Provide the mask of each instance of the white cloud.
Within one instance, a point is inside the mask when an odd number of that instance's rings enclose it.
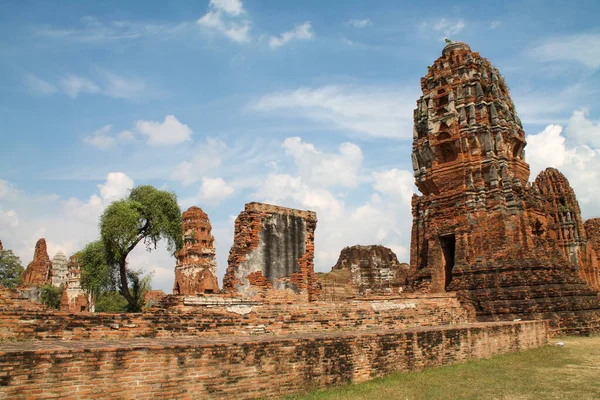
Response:
[[[402,139],[412,138],[412,112],[415,106],[415,99],[419,98],[418,90],[408,90],[391,86],[361,87],[328,85],[323,87],[317,88],[302,87],[294,91],[280,92],[267,94],[249,105],[250,110],[265,112],[282,112],[292,116],[299,116],[315,121],[325,123],[333,128],[342,130],[354,134],[366,134],[373,137],[382,137]]]
[[[241,0],[210,0],[209,7],[219,10],[221,10],[230,15],[237,16],[245,12],[243,5]]]
[[[346,22],[347,25],[357,28],[364,28],[372,25],[372,23],[370,19],[352,19]]]
[[[501,25],[501,21],[495,20],[491,22],[489,28],[490,30],[494,30],[495,29]]]
[[[35,95],[41,95],[46,96],[51,95],[57,92],[58,88],[53,84],[44,80],[43,80],[32,74],[25,74],[25,83],[31,93]]]
[[[423,34],[427,34],[431,32],[439,32],[444,35],[438,39],[443,40],[449,38],[463,31],[466,26],[465,22],[461,19],[456,19],[442,18],[438,20],[426,22],[422,22],[419,27]]]
[[[117,142],[123,142],[128,141],[134,139],[134,136],[132,132],[128,130],[125,130],[115,135],[112,134],[112,126],[109,124],[95,131],[90,135],[83,138],[83,141],[101,150],[106,150],[112,148],[116,146]]]
[[[104,150],[115,146],[116,141],[114,137],[108,135],[111,129],[111,125],[106,125],[99,129],[94,132],[89,136],[84,137],[83,141],[99,149]]]
[[[63,91],[72,98],[76,98],[80,93],[85,93],[92,94],[97,93],[101,90],[95,83],[90,80],[86,78],[74,75],[71,75],[64,78],[60,81],[60,85]]]
[[[560,125],[549,125],[540,133],[527,135],[526,160],[530,164],[531,178],[533,181],[540,171],[548,167],[553,167],[558,169],[566,176],[575,192],[581,207],[584,218],[596,217],[600,216],[600,204],[597,200],[600,196],[600,171],[598,167],[600,163],[600,150],[596,145],[580,144],[578,137],[582,135],[578,129],[582,126],[584,131],[594,124],[586,118],[585,114],[580,111],[574,113],[570,120],[566,130],[566,137],[564,136],[563,129]]]
[[[310,21],[307,21],[302,24],[296,26],[292,30],[282,33],[279,37],[271,36],[269,39],[269,44],[271,48],[276,49],[286,44],[292,40],[306,40],[313,39],[315,35],[312,29],[312,25]]]
[[[591,69],[598,69],[600,66],[600,34],[596,33],[582,33],[569,35],[552,37],[547,39],[543,42],[530,50],[530,55],[538,59],[546,61],[571,61],[580,63]]]
[[[97,185],[103,201],[105,202],[112,202],[123,198],[127,196],[134,185],[134,181],[125,174],[121,172],[112,172],[107,175],[105,183]]]
[[[25,83],[31,93],[35,95],[42,95],[49,96],[61,92],[73,98],[77,98],[81,94],[103,95],[108,97],[121,99],[132,100],[149,97],[155,94],[146,86],[145,80],[135,77],[124,77],[109,71],[101,70],[96,78],[92,79],[73,74],[61,78],[57,80],[56,84],[45,81],[31,74],[25,75]]]
[[[212,204],[216,204],[229,197],[235,192],[234,188],[226,183],[222,178],[215,178],[203,177],[201,186],[197,197],[198,201],[207,203]]]
[[[224,35],[236,43],[246,43],[250,41],[250,33],[251,25],[249,20],[242,17],[245,13],[241,0],[211,0],[209,4],[209,11],[203,16],[196,23],[206,29],[218,32]]]
[[[13,201],[19,197],[20,193],[20,191],[11,183],[6,180],[4,180],[0,178],[0,199],[7,201]]]
[[[174,115],[167,115],[162,123],[161,122],[140,120],[135,123],[135,127],[140,133],[148,138],[148,143],[151,145],[172,145],[191,140],[192,130],[187,125],[180,123]]]
[[[401,170],[394,168],[387,170],[374,172],[373,175],[375,181],[373,185],[374,189],[383,195],[389,196],[390,198],[399,200],[404,206],[410,206],[412,197],[415,192],[414,179],[414,175],[410,172],[406,170]]]
[[[121,141],[129,141],[134,139],[135,137],[133,133],[129,130],[124,130],[117,134],[117,139]]]
[[[136,99],[142,97],[147,91],[146,85],[144,81],[138,78],[132,77],[128,77],[126,78],[108,71],[104,71],[103,74],[105,82],[102,92],[106,96],[114,98],[120,98],[130,100]]]
[[[312,144],[303,142],[300,137],[291,137],[284,141],[283,146],[287,154],[292,156],[302,175],[311,183],[325,185],[355,187],[358,183],[358,173],[362,165],[363,155],[359,146],[351,143],[344,143],[339,146],[339,154],[324,153],[316,149]]]
[[[581,109],[574,112],[568,123],[566,131],[569,141],[573,141],[577,144],[584,145],[588,145],[595,148],[600,148],[600,121],[593,121],[588,119],[589,111],[586,109]]]
[[[8,227],[13,229],[17,227],[19,223],[19,222],[16,211],[11,209],[12,210],[3,211],[2,207],[0,205],[0,231],[3,231],[2,226],[8,226]]]
[[[218,139],[208,138],[205,142],[199,145],[196,150],[196,156],[190,161],[185,161],[177,165],[171,173],[170,178],[180,182],[185,186],[200,181],[203,175],[218,168],[222,163],[222,154],[228,150],[226,144]]]
[[[83,16],[80,21],[82,26],[69,29],[59,28],[48,26],[40,27],[35,30],[35,34],[44,38],[70,40],[90,44],[113,43],[123,40],[131,41],[146,38],[156,38],[160,40],[164,40],[178,35],[188,30],[191,24],[186,22],[174,24],[155,24],[147,22],[138,22],[123,20],[104,22],[94,17],[88,16]]]
[[[563,130],[562,126],[558,125],[549,125],[541,133],[527,135],[526,159],[530,166],[531,178],[534,179],[540,171],[548,167],[559,167],[564,164],[566,156],[565,138],[561,135]]]
[[[96,186],[100,194],[95,194],[91,195],[88,201],[82,201],[76,198],[70,198],[63,203],[63,208],[66,215],[88,223],[97,222],[99,217],[105,208],[112,202],[126,197],[134,185],[134,181],[125,174],[121,172],[113,172],[107,174],[105,182]]]

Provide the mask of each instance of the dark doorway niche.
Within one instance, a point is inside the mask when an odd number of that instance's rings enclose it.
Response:
[[[455,260],[455,248],[456,244],[455,235],[444,235],[439,237],[440,242],[444,260],[444,276],[445,274],[444,290],[447,291],[450,284],[452,280],[452,271],[454,266]]]

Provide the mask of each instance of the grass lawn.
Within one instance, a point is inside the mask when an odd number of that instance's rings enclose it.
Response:
[[[501,355],[494,358],[416,372],[396,374],[355,385],[350,384],[307,394],[288,397],[288,399],[306,400],[311,399],[367,399],[371,400],[388,399],[400,400],[409,399],[500,399],[504,400],[545,399],[600,399],[600,336],[596,337],[577,337],[555,338],[550,340],[550,345],[516,354]],[[565,343],[564,347],[553,346],[560,341]]]

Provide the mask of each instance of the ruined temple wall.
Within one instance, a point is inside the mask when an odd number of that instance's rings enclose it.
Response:
[[[259,203],[249,203],[236,219],[235,226],[234,241],[228,260],[228,267],[223,282],[223,287],[226,292],[239,294],[247,298],[265,298],[282,296],[284,292],[290,294],[290,298],[297,298],[301,300],[313,300],[318,292],[314,271],[314,233],[317,221],[316,212],[299,210]]]
[[[369,301],[349,301],[341,303],[317,302],[289,304],[241,304],[233,302],[228,305],[225,300],[216,300],[206,306],[189,306],[181,305],[172,310],[153,309],[141,314],[72,313],[49,311],[32,308],[28,304],[12,306],[0,302],[0,341],[5,340],[108,340],[129,338],[208,337],[235,335],[277,335],[319,331],[385,328],[390,329],[402,329],[420,326],[454,325],[471,321],[472,317],[451,292],[447,294],[422,296],[417,295],[398,299],[384,299]]]
[[[317,333],[283,337],[238,337],[211,339],[192,338],[163,340],[149,339],[106,343],[98,342],[82,342],[75,347],[59,342],[23,346],[20,342],[0,344],[0,399],[47,397],[70,399],[101,397],[140,398],[209,398],[230,399],[273,398],[328,385],[364,381],[395,372],[419,370],[535,348],[547,344],[547,326],[545,321],[461,325],[431,328],[417,328],[410,330]]]

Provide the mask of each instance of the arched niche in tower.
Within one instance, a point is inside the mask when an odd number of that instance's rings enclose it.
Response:
[[[438,163],[445,163],[453,161],[457,159],[459,151],[458,144],[456,140],[452,140],[451,135],[447,132],[442,132],[436,137],[440,143],[437,147],[437,152]]]
[[[523,152],[524,144],[520,142],[516,142],[514,145],[513,150],[513,158],[523,159]]]

